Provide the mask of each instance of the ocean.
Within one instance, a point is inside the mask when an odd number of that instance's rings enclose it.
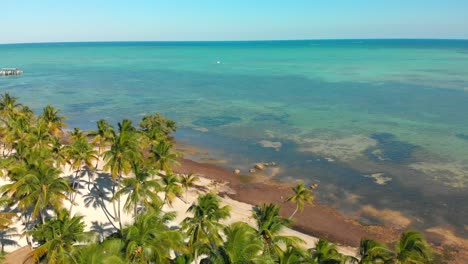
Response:
[[[137,121],[145,114],[159,112],[177,121],[176,139],[204,150],[188,156],[194,159],[213,162],[230,169],[239,168],[245,172],[257,162],[275,161],[279,165],[262,173],[285,182],[293,182],[299,179],[309,184],[319,183],[316,194],[321,202],[331,204],[341,212],[369,224],[392,224],[398,220],[401,225],[422,229],[444,226],[454,228],[458,234],[467,237],[468,202],[468,40],[305,40],[300,41],[212,42],[128,42],[16,44],[0,45],[0,67],[17,67],[25,71],[21,76],[0,77],[0,93],[9,92],[38,113],[47,103],[57,107],[67,116],[70,128],[94,129],[96,121],[103,118],[114,124],[125,118]]]

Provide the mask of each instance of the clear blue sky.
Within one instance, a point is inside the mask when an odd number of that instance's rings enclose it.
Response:
[[[74,41],[150,40],[236,40],[271,39],[399,38],[468,38],[468,0],[125,0],[5,0],[0,2],[0,43]]]

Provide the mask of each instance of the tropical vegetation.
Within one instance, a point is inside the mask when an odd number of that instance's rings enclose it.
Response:
[[[323,239],[319,240],[314,248],[306,249],[302,240],[293,236],[285,236],[283,230],[292,225],[294,215],[313,201],[312,190],[308,189],[301,183],[293,188],[293,195],[286,200],[296,204],[296,209],[290,218],[283,218],[279,204],[262,204],[254,208],[252,213],[253,225],[242,222],[229,223],[231,207],[223,205],[221,198],[213,193],[200,193],[197,200],[189,206],[187,217],[179,224],[175,222],[176,215],[169,210],[177,198],[187,203],[187,193],[200,178],[195,174],[181,175],[173,171],[178,155],[173,148],[173,133],[177,128],[175,122],[158,114],[146,115],[136,128],[130,120],[124,119],[114,127],[105,120],[97,121],[97,130],[88,132],[77,129],[66,132],[65,116],[48,104],[38,117],[27,107],[18,102],[16,98],[7,93],[0,97],[0,121],[1,173],[7,183],[0,187],[0,243],[2,252],[5,245],[14,245],[16,236],[22,235],[33,248],[28,260],[34,263],[218,263],[246,264],[252,263],[431,263],[432,257],[430,247],[420,233],[412,231],[404,232],[392,249],[385,244],[364,238],[355,256],[346,256],[340,253],[336,245]],[[83,195],[86,204],[101,208],[105,214],[111,231],[106,235],[97,232],[98,228],[89,228],[85,223],[86,215],[74,214],[72,210],[78,195]],[[121,208],[126,214],[131,215],[133,222],[128,224],[123,222]],[[15,221],[21,221],[24,227],[20,234],[12,226]],[[107,208],[111,203],[113,208]]]

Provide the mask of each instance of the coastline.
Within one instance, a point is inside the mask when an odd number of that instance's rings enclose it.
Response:
[[[355,247],[359,246],[360,239],[364,237],[374,239],[385,242],[395,241],[399,234],[398,230],[389,227],[373,225],[365,226],[350,218],[345,217],[330,206],[315,201],[313,205],[306,205],[304,210],[295,215],[293,228],[298,231],[312,236],[325,238],[335,243],[348,246]],[[294,204],[283,202],[291,193],[292,184],[281,183],[271,179],[266,179],[262,177],[262,181],[246,181],[242,175],[237,175],[230,171],[214,164],[202,163],[193,160],[182,158],[178,158],[180,165],[173,169],[180,173],[187,173],[194,172],[221,184],[225,184],[229,187],[230,191],[220,191],[220,195],[225,196],[237,201],[253,205],[254,206],[263,203],[276,203],[281,205],[282,209],[282,215],[285,217],[289,216],[294,210]]]

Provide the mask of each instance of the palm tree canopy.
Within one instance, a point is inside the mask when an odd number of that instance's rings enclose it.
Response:
[[[198,196],[197,202],[192,204],[187,211],[193,214],[193,217],[188,217],[183,220],[182,224],[182,230],[184,230],[189,237],[188,245],[192,247],[198,244],[204,245],[209,244],[213,248],[220,245],[223,241],[221,235],[221,231],[224,226],[218,221],[229,218],[230,214],[230,206],[225,206],[221,207],[219,197],[211,193],[206,193],[208,194]]]
[[[397,263],[414,263],[416,264],[429,262],[432,258],[432,254],[429,246],[423,237],[421,233],[414,231],[407,231],[402,234],[399,240],[396,245],[396,259]]]
[[[41,162],[38,166],[33,166],[30,168],[24,168],[24,165],[14,168],[13,171],[18,170],[24,172],[23,176],[12,183],[4,185],[0,189],[3,194],[18,200],[18,208],[24,211],[32,208],[32,216],[34,220],[45,208],[51,207],[57,210],[62,209],[62,202],[67,199],[66,192],[71,191],[68,180],[59,176],[62,171]]]
[[[39,121],[45,125],[48,129],[51,134],[56,135],[60,135],[62,132],[62,128],[66,127],[66,123],[63,121],[67,118],[66,117],[62,115],[60,115],[60,110],[57,109],[50,105],[48,105],[43,109],[43,113],[39,117]]]
[[[158,145],[154,146],[150,151],[154,164],[154,168],[158,170],[162,170],[169,173],[172,171],[172,166],[174,166],[178,165],[178,163],[175,159],[179,156],[177,155],[179,154],[171,152],[172,146],[172,144],[166,141],[161,141]]]
[[[136,136],[135,129],[132,125],[130,120],[125,119],[125,120],[118,124],[119,130],[119,135],[114,134],[112,137],[112,141],[111,148],[104,153],[104,158],[106,162],[104,166],[104,170],[110,170],[111,176],[115,179],[123,173],[129,173],[132,167],[132,163],[137,161],[141,159],[142,155],[140,151],[138,151],[138,141],[136,140]]]
[[[314,263],[321,264],[340,264],[342,263],[343,255],[340,254],[337,249],[336,245],[333,244],[324,239],[319,239],[319,241],[317,241],[315,249],[313,250],[311,255],[312,257],[312,261],[314,261]]]
[[[364,264],[381,263],[385,263],[393,257],[393,253],[382,243],[369,239],[362,239],[360,243],[359,251],[359,255],[361,259],[360,263]]]
[[[85,227],[83,220],[83,216],[70,216],[68,210],[60,210],[55,218],[48,220],[43,224],[39,226],[35,229],[29,232],[40,244],[30,255],[31,259],[35,262],[44,257],[47,263],[66,263],[70,262],[73,253],[76,249],[73,245],[80,243],[91,241],[94,238],[92,234],[84,231]]]
[[[147,136],[150,140],[157,141],[163,141],[171,139],[171,134],[176,131],[177,127],[175,122],[165,117],[158,113],[154,114],[146,115],[141,119],[143,120],[139,123],[140,128]]]
[[[256,230],[244,222],[236,222],[224,228],[225,242],[210,253],[210,256],[204,261],[216,264],[226,264],[243,263],[247,264],[254,263],[268,263],[268,259],[264,258],[261,254],[263,251],[263,244],[256,234]]]
[[[133,165],[133,176],[124,178],[121,183],[122,183],[123,188],[116,193],[113,199],[116,199],[120,197],[125,194],[127,194],[127,198],[123,208],[128,212],[133,211],[136,216],[137,206],[152,207],[156,206],[158,207],[162,205],[162,201],[157,194],[162,188],[160,181],[152,178],[152,176],[148,169],[139,164],[135,163]]]
[[[74,263],[79,264],[124,264],[129,263],[125,260],[122,252],[124,248],[124,242],[120,240],[114,239],[110,239],[98,244],[94,243],[90,244],[90,245],[78,247],[73,256]]]
[[[184,245],[181,233],[176,230],[171,230],[167,225],[169,220],[173,219],[174,215],[166,215],[159,211],[152,210],[138,216],[134,224],[126,227],[122,231],[122,239],[125,245],[124,251],[128,261],[134,263],[169,263],[171,251],[182,252],[184,251]]]
[[[257,233],[262,240],[264,244],[266,254],[268,254],[273,257],[277,257],[281,250],[281,246],[290,245],[297,246],[303,242],[302,240],[296,237],[278,235],[283,229],[291,224],[291,220],[284,218],[280,216],[280,207],[275,204],[263,204],[258,207],[253,208],[253,217],[256,221]]]
[[[303,210],[305,203],[311,204],[313,202],[314,198],[314,197],[311,190],[306,188],[304,184],[302,182],[298,184],[292,189],[294,193],[291,197],[287,198],[288,199],[286,200],[297,204],[297,209],[302,210]]]
[[[165,194],[165,202],[167,202],[169,206],[172,206],[172,203],[174,199],[182,194],[182,189],[180,185],[180,181],[178,176],[174,174],[167,174],[166,176],[162,178],[163,188],[163,190]]]

